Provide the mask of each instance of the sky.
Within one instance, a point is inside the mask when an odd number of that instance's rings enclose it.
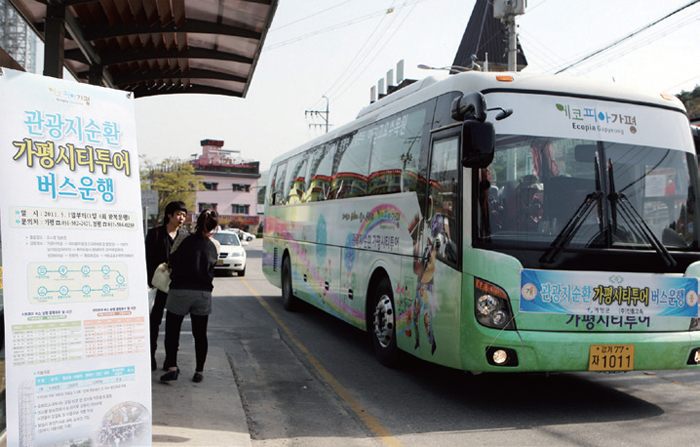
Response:
[[[444,71],[417,69],[418,63],[441,68],[452,64],[476,0],[279,0],[277,11],[268,34],[246,98],[184,94],[136,99],[136,107],[139,153],[156,162],[166,157],[188,159],[201,152],[200,141],[204,139],[224,140],[224,149],[240,151],[241,159],[260,161],[261,170],[266,170],[274,158],[323,133],[320,117],[309,118],[305,112],[310,110],[325,111],[328,97],[331,127],[347,124],[370,100],[370,88],[402,59],[406,78],[447,77]],[[693,89],[700,84],[700,2],[650,28],[643,30],[649,24],[692,2],[688,0],[585,0],[527,0],[526,13],[517,17],[518,35],[529,66],[523,72],[552,74],[633,33],[640,32],[622,43],[557,75],[608,80],[652,92],[675,94]]]

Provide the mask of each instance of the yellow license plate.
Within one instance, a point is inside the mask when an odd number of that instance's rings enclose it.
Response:
[[[589,371],[626,371],[633,370],[634,366],[634,345],[591,345],[589,357]]]
[[[217,265],[221,265],[223,264],[223,260],[222,259],[218,259],[220,260],[217,260]]]

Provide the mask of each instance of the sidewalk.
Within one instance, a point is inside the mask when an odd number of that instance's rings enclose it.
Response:
[[[204,373],[204,380],[200,383],[191,382],[195,367],[194,345],[191,335],[182,333],[177,361],[182,372],[176,382],[160,383],[158,378],[165,373],[161,370],[163,355],[159,356],[159,369],[152,372],[153,440],[153,446],[234,446],[251,447],[251,442],[246,417],[232,371],[225,352],[222,348],[210,345]]]

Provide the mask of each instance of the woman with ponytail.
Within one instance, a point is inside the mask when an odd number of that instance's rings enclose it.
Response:
[[[182,321],[186,315],[190,315],[196,355],[196,369],[192,381],[197,382],[203,381],[203,369],[208,349],[207,329],[208,317],[212,312],[212,297],[214,270],[218,257],[218,248],[214,239],[209,236],[218,226],[218,216],[216,211],[209,209],[202,212],[198,218],[194,233],[187,237],[170,257],[171,281],[166,307],[167,311],[166,318],[165,342],[166,356],[164,367],[168,372],[159,378],[163,382],[177,380],[180,371],[177,365],[177,355]]]

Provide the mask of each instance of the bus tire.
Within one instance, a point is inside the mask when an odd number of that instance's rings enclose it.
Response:
[[[298,310],[299,306],[298,298],[293,295],[290,256],[285,256],[283,260],[282,267],[282,301],[284,309],[292,312]]]
[[[370,326],[371,336],[376,356],[382,365],[389,367],[394,367],[398,365],[400,357],[396,339],[396,321],[395,308],[391,284],[389,279],[385,277],[381,280],[372,295],[371,307]]]

